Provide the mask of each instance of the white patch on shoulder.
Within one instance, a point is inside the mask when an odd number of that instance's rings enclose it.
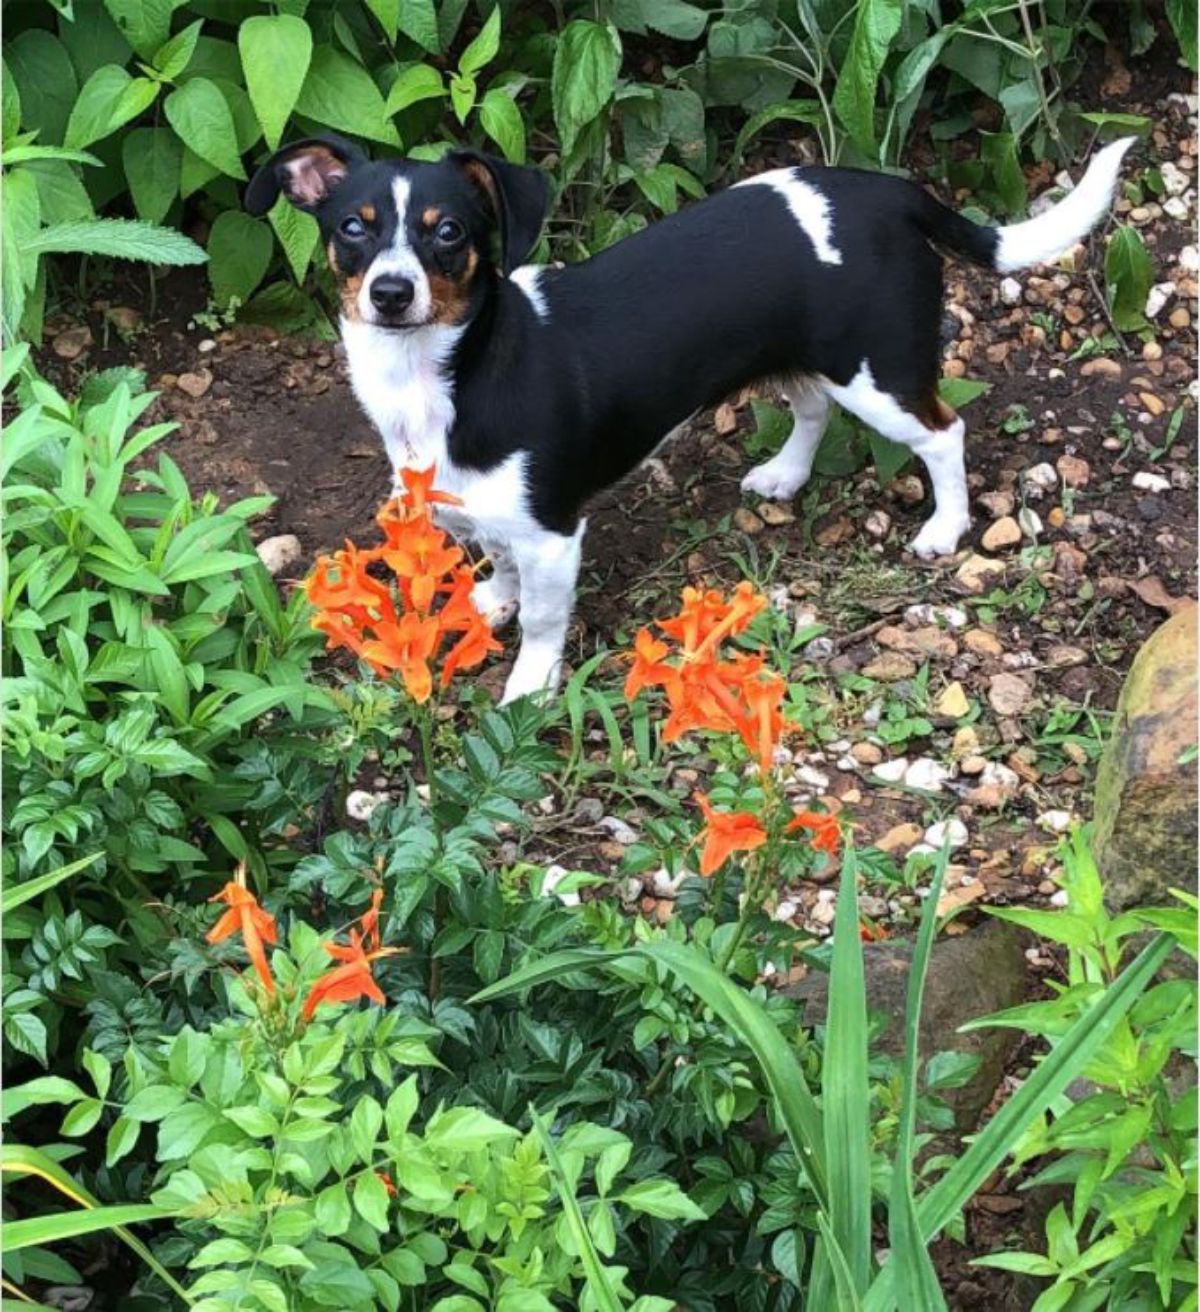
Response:
[[[538,318],[544,322],[549,319],[549,309],[544,290],[539,286],[544,266],[528,265],[515,269],[509,276],[509,281],[515,284],[525,295],[530,302]]]
[[[427,274],[416,253],[407,240],[407,214],[412,185],[406,177],[396,177],[391,184],[396,215],[396,226],[392,244],[377,255],[372,262],[358,294],[359,313],[368,323],[375,316],[370,297],[372,283],[378,276],[386,274],[398,275],[409,279],[413,282],[414,294],[412,304],[405,317],[416,323],[421,323],[430,316],[432,308],[432,296]]]
[[[772,187],[783,197],[797,222],[812,243],[818,259],[824,264],[842,265],[842,255],[833,242],[833,215],[828,199],[813,185],[798,178],[794,169],[785,168],[768,171],[735,184],[741,186],[757,184]]]

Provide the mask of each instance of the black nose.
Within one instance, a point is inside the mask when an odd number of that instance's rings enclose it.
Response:
[[[414,284],[410,279],[396,275],[381,275],[372,282],[370,290],[370,298],[373,305],[381,314],[398,315],[409,307],[414,297]]]

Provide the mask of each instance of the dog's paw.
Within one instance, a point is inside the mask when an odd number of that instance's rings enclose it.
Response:
[[[741,491],[755,494],[770,500],[785,501],[791,499],[807,481],[808,474],[790,462],[780,461],[777,457],[750,470],[741,481]]]
[[[957,550],[960,537],[969,528],[969,524],[956,521],[939,521],[936,515],[925,524],[918,534],[911,541],[908,548],[919,558],[927,560],[953,555]]]
[[[496,631],[512,621],[518,611],[518,597],[505,587],[494,577],[475,583],[472,590],[472,600],[477,611],[485,618],[492,629]]]

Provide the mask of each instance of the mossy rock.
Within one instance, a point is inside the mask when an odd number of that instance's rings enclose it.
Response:
[[[1106,900],[1111,909],[1172,904],[1170,888],[1197,889],[1197,608],[1189,605],[1174,615],[1151,636],[1136,655],[1117,704],[1112,736],[1104,751],[1097,779],[1094,833],[1095,854],[1105,885]]]

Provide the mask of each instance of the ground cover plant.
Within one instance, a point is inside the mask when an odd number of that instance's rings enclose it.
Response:
[[[1083,818],[1126,653],[1195,584],[1188,526],[1194,481],[1190,240],[1177,220],[1195,200],[1182,63],[1195,68],[1194,12],[1187,5],[809,0],[718,8],[703,4],[253,3],[34,2],[6,12],[3,141],[5,187],[3,637],[4,1303],[99,1309],[670,1309],[1195,1307],[1195,899],[1165,892],[1157,906],[1107,910]],[[436,469],[379,508],[376,440],[361,431],[333,354],[315,229],[287,208],[260,222],[239,212],[239,182],[281,138],[333,127],[373,148],[432,154],[465,141],[549,168],[557,197],[541,256],[578,259],[746,170],[801,159],[915,170],[985,218],[1016,216],[1096,134],[1140,132],[1146,145],[1106,242],[991,302],[953,282],[945,387],[983,433],[978,510],[1015,535],[934,575],[892,549],[921,494],[891,448],[839,419],[796,506],[740,504],[739,460],[770,454],[787,428],[769,393],[730,399],[597,518],[569,678],[553,704],[492,705],[509,635],[491,632],[469,602],[477,564],[436,528]],[[981,995],[970,954],[990,971],[1003,942],[1017,979]],[[254,544],[292,527],[303,541],[282,567]],[[900,987],[881,1000],[878,981],[899,961]]]

